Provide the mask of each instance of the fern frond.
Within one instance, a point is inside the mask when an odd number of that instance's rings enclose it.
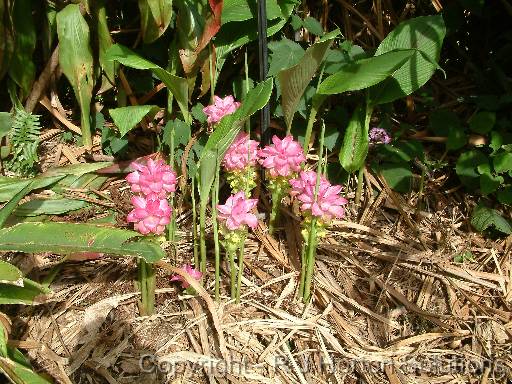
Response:
[[[24,175],[28,175],[34,173],[34,166],[38,159],[37,150],[39,142],[40,128],[40,115],[35,115],[27,112],[22,109],[16,108],[13,120],[11,131],[9,136],[12,150],[11,149],[12,159],[5,165],[12,171]]]

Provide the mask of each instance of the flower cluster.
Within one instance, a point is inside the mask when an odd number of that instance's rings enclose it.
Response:
[[[317,191],[317,173],[313,171],[300,172],[298,178],[290,180],[291,189],[290,194],[296,197],[301,204],[301,211],[308,216],[313,216],[318,218],[323,224],[327,224],[334,218],[342,218],[345,213],[344,206],[349,201],[339,195],[342,189],[341,185],[332,185],[325,177],[321,176],[319,182]]]
[[[306,159],[303,153],[303,149],[299,143],[293,139],[293,136],[289,135],[281,140],[275,134],[272,138],[273,145],[270,145],[258,151],[259,162],[264,168],[268,169],[271,177],[273,178],[281,176],[284,177],[290,177],[294,172],[298,172]]]
[[[214,124],[218,122],[225,116],[233,113],[241,106],[240,102],[236,102],[233,97],[234,96],[229,95],[224,98],[221,98],[217,96],[214,96],[214,104],[208,106],[203,108],[203,112],[207,115],[207,121],[210,125]]]
[[[388,132],[384,129],[383,128],[375,127],[370,130],[369,135],[370,142],[374,143],[378,143],[389,144],[391,141],[391,137]]]
[[[169,223],[172,209],[167,200],[167,195],[176,190],[176,175],[172,169],[161,160],[156,161],[149,159],[147,165],[134,164],[135,171],[129,174],[126,179],[130,185],[132,191],[138,195],[132,197],[131,201],[134,207],[127,217],[127,221],[135,223],[135,229],[145,235],[151,233],[158,234],[162,234]]]

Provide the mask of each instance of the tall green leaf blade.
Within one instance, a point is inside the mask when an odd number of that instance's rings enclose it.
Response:
[[[165,32],[169,25],[172,17],[172,0],[139,0],[138,2],[141,18],[141,27],[143,42],[147,44],[154,42],[156,40]]]
[[[185,122],[190,122],[190,114],[188,110],[188,86],[187,79],[173,75],[167,71],[150,61],[145,59],[123,45],[115,44],[108,50],[105,60],[114,60],[128,67],[143,70],[151,70],[159,79],[163,81],[166,86],[176,99],[185,119]]]
[[[35,77],[35,66],[32,57],[36,44],[36,33],[34,21],[32,15],[32,0],[15,0],[13,8],[13,24],[15,32],[15,47],[9,68],[9,74],[14,81],[21,87],[25,95],[29,95],[30,89]]]
[[[331,45],[334,39],[339,33],[339,31],[335,31],[327,35],[321,40],[308,48],[299,63],[288,69],[279,72],[278,77],[280,83],[282,95],[282,106],[284,117],[289,130],[295,113],[300,100],[307,86],[320,66],[324,58],[327,51]]]
[[[383,40],[376,51],[376,55],[381,55],[388,52],[401,49],[417,49],[411,59],[398,70],[389,79],[371,89],[370,98],[373,104],[387,103],[408,95],[417,90],[427,82],[438,67],[438,62],[443,41],[446,33],[446,29],[441,15],[434,15],[414,18],[401,23]]]
[[[340,163],[347,172],[353,172],[359,169],[363,166],[368,150],[369,142],[367,128],[365,128],[365,111],[363,107],[358,106],[352,116],[348,124],[343,140],[343,144],[339,154]]]
[[[112,109],[109,110],[109,113],[120,132],[122,137],[135,127],[136,125],[140,123],[145,116],[149,114],[155,114],[159,111],[159,107],[155,105],[141,105],[137,106],[131,106]]]
[[[119,228],[105,227],[81,223],[67,223],[50,222],[46,223],[23,223],[0,230],[0,251],[15,251],[31,253],[40,252],[50,252],[60,254],[66,254],[80,252],[97,252],[116,255],[141,257],[150,263],[160,260],[165,254],[157,243],[146,240],[141,240],[141,235],[136,232]]]
[[[344,66],[340,71],[328,77],[321,83],[317,92],[321,94],[336,94],[351,91],[361,90],[377,84],[390,76],[407,61],[416,52],[413,50],[403,50],[390,52],[377,56],[365,59],[359,60],[355,63]]]
[[[105,0],[96,0],[93,4],[95,15],[95,19],[97,27],[98,38],[99,60],[104,73],[110,83],[115,83],[116,62],[106,60],[105,56],[107,51],[113,44],[111,35],[108,26],[105,4]],[[102,89],[103,91],[107,87],[103,83]]]
[[[59,40],[59,61],[60,67],[72,86],[76,97],[79,103],[81,111],[81,127],[84,145],[88,149],[92,148],[92,142],[90,122],[90,106],[94,82],[93,75],[93,58],[90,43],[90,34],[88,25],[80,12],[80,8],[78,4],[69,4],[57,14],[57,28]]]

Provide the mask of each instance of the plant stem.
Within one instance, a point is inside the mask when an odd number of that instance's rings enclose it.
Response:
[[[205,234],[206,226],[206,203],[202,201],[200,203],[200,270],[204,275],[206,271],[206,252],[207,254],[206,245],[206,232]],[[206,199],[206,195],[204,198]]]
[[[365,114],[364,131],[364,135],[368,141],[369,126],[374,106],[370,102],[369,96],[369,92],[367,90],[366,95],[366,107]],[[355,199],[355,203],[357,206],[360,202],[362,194],[362,190],[364,179],[363,175],[365,167],[365,163],[364,162],[359,170],[358,180]]]
[[[280,203],[282,199],[281,193],[278,192],[280,191],[273,190],[272,193],[272,206],[270,215],[269,226],[269,235],[273,235],[275,228],[276,223],[279,217],[280,209]]]
[[[193,241],[193,245],[194,265],[196,269],[199,265],[199,255],[197,237],[197,215],[196,211],[195,188],[195,178],[192,176],[191,187],[192,212],[192,222],[193,227],[192,229]]]
[[[141,258],[138,262],[139,278],[139,284],[141,292],[141,304],[139,309],[141,316],[147,316],[152,315],[154,311],[155,291],[155,285],[156,281],[153,266]]]
[[[316,243],[317,241],[316,230],[317,218],[312,218],[308,242],[307,247],[307,253],[306,258],[307,262],[304,285],[303,299],[304,303],[309,302],[311,294],[311,286],[314,269],[316,256]]]
[[[212,192],[212,216],[213,228],[214,240],[215,262],[215,300],[219,302],[220,296],[220,258],[219,235],[218,231],[217,210],[217,206],[219,198],[219,168],[217,160],[216,175]]]
[[[301,270],[299,286],[299,295],[304,298],[304,289],[306,273],[306,246],[304,241],[304,244],[301,250]]]
[[[242,278],[243,274],[244,265],[243,264],[244,258],[244,254],[245,242],[246,236],[244,235],[239,248],[238,269],[237,281],[236,296],[236,304],[240,303],[241,283]]]
[[[356,193],[355,198],[355,203],[357,206],[360,202],[362,195],[363,178],[364,174],[365,165],[363,165],[359,170],[358,174],[357,185]]]
[[[235,298],[236,294],[236,275],[235,262],[234,258],[235,256],[235,252],[231,250],[229,251],[228,252],[228,257],[230,262],[230,266],[231,286],[231,298]]]
[[[174,249],[175,240],[176,222],[176,218],[174,209],[172,209],[171,214],[171,220],[168,226],[168,238],[172,243]],[[171,124],[170,150],[169,159],[169,163],[172,169],[174,169],[174,146],[175,130],[174,125]],[[171,196],[170,203],[171,207],[174,208],[174,196]]]

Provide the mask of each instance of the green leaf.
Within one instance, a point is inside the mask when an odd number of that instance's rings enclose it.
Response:
[[[36,44],[36,34],[35,25],[32,13],[33,2],[30,0],[17,0],[13,3],[12,18],[15,35],[15,48],[13,52],[9,69],[9,74],[14,81],[21,87],[25,95],[28,95],[35,77],[35,66],[32,57]]]
[[[200,122],[201,123],[205,123],[207,120],[207,116],[204,112],[203,110],[204,106],[200,103],[199,103],[192,107],[191,112],[194,118]]]
[[[113,119],[114,123],[118,128],[122,137],[126,135],[129,131],[136,127],[144,118],[145,116],[149,114],[153,116],[161,109],[155,105],[139,105],[137,106],[131,106],[112,109],[109,110],[110,115]]]
[[[480,175],[480,188],[481,194],[485,196],[496,191],[499,187],[504,181],[503,177],[501,176],[495,176],[490,173],[485,172]]]
[[[50,252],[60,254],[66,254],[80,252],[97,252],[118,255],[134,256],[144,258],[146,262],[151,263],[159,260],[166,255],[157,243],[147,240],[141,240],[141,235],[137,232],[123,229],[80,223],[67,223],[50,222],[46,223],[23,223],[0,230],[0,251],[15,251],[31,253],[42,252]]]
[[[512,171],[512,153],[504,152],[497,155],[493,158],[493,164],[495,172],[500,173],[502,173]]]
[[[480,175],[476,172],[476,168],[480,165],[488,163],[488,159],[481,151],[477,150],[470,150],[472,151],[463,152],[459,157],[456,163],[456,172],[460,179],[462,183],[468,187],[473,189],[477,189],[480,185],[479,180]]]
[[[392,189],[398,192],[405,193],[411,191],[413,175],[410,169],[406,163],[385,163],[381,165],[380,164],[379,168],[382,175],[386,181]]]
[[[339,159],[341,164],[346,171],[350,173],[360,169],[364,163],[368,152],[369,141],[367,127],[365,127],[365,110],[362,106],[358,106],[354,112],[349,122],[346,130],[344,136],[342,147],[339,153]]]
[[[81,127],[84,146],[88,149],[92,149],[92,142],[90,122],[90,107],[94,82],[93,75],[93,58],[90,43],[90,36],[88,24],[80,13],[80,6],[77,4],[69,4],[57,14],[57,28],[59,40],[59,63],[62,71],[72,86],[76,97],[79,103],[81,111]]]
[[[499,231],[508,235],[512,233],[512,227],[509,221],[500,215],[499,212],[493,209],[486,207],[482,205],[478,205],[474,210],[472,214],[471,221],[472,226],[478,231],[482,232],[492,226],[496,228]]]
[[[385,53],[381,55],[365,59],[358,60],[354,63],[346,65],[338,72],[326,78],[319,86],[318,93],[325,94],[335,94],[364,89],[376,84],[382,81],[391,75],[406,62],[407,62],[414,53],[414,50],[404,50]]]
[[[11,304],[37,305],[45,300],[46,296],[50,291],[48,288],[32,280],[23,277],[21,285],[3,284],[0,283],[0,305]]]
[[[95,0],[92,5],[94,12],[95,21],[97,26],[99,58],[99,61],[108,81],[103,84],[102,90],[104,90],[111,86],[110,83],[115,84],[116,63],[105,59],[106,53],[113,43],[111,35],[108,26],[105,4],[105,0]],[[108,87],[104,85],[108,83]]]
[[[340,32],[337,30],[328,34],[318,42],[309,47],[300,61],[294,66],[288,69],[279,72],[278,77],[281,88],[282,107],[285,120],[288,130],[291,128],[293,118],[300,100],[309,83],[323,61],[326,53],[333,42]]]
[[[7,135],[11,129],[12,125],[12,116],[10,113],[6,112],[0,112],[0,139],[1,139]]]
[[[257,5],[255,2],[247,0],[224,0],[223,5],[221,19],[223,25],[230,22],[236,22],[249,20],[254,18],[257,13]],[[281,10],[276,1],[277,0],[266,0],[266,12],[267,20],[272,20],[281,17]]]
[[[311,33],[318,36],[322,36],[324,35],[324,31],[322,26],[319,21],[312,17],[308,16],[303,21],[303,26]]]
[[[141,19],[141,30],[144,44],[148,44],[153,42],[161,36],[166,30],[171,22],[172,14],[172,0],[138,0]]]
[[[0,260],[0,284],[7,284],[20,285],[22,284],[23,274],[18,268],[11,264],[5,261]]]
[[[13,383],[18,384],[51,384],[51,382],[45,379],[39,375],[34,372],[30,367],[27,367],[9,358],[4,357],[0,357],[0,372],[6,375]]]
[[[438,62],[443,41],[446,33],[446,29],[441,15],[416,17],[400,23],[381,43],[376,51],[376,55],[381,55],[388,52],[400,49],[417,49],[410,60],[399,69],[388,79],[372,88],[370,95],[371,101],[376,104],[387,103],[406,96],[417,90],[427,82],[438,67]]]
[[[496,112],[482,111],[474,115],[469,122],[469,126],[472,131],[481,134],[485,134],[492,130],[495,124],[496,120]]]
[[[272,52],[269,58],[270,64],[268,72],[268,76],[273,76],[285,69],[296,65],[304,55],[305,53],[304,49],[298,44],[288,39],[284,38],[279,41],[270,42],[268,46]]]
[[[20,205],[14,210],[14,214],[19,217],[28,217],[42,215],[57,215],[80,209],[87,207],[89,203],[79,200],[61,198],[59,199],[37,200],[31,200]]]
[[[188,109],[188,86],[187,79],[173,75],[167,71],[152,62],[141,57],[126,47],[119,44],[115,44],[110,48],[106,54],[105,60],[117,61],[124,65],[135,69],[146,70],[151,70],[167,87],[177,101],[184,118],[185,122],[191,123],[190,115]]]
[[[191,126],[178,119],[168,121],[165,127],[164,126],[163,139],[164,143],[170,147],[171,147],[171,135],[174,134],[174,148],[176,148],[180,145],[186,146],[191,138]]]
[[[493,154],[494,153],[500,149],[504,142],[503,141],[503,137],[501,133],[496,131],[492,131],[491,133],[491,137],[489,147],[493,150]]]
[[[496,195],[499,202],[503,204],[510,205],[512,205],[512,187],[509,186],[505,188],[498,191]]]

